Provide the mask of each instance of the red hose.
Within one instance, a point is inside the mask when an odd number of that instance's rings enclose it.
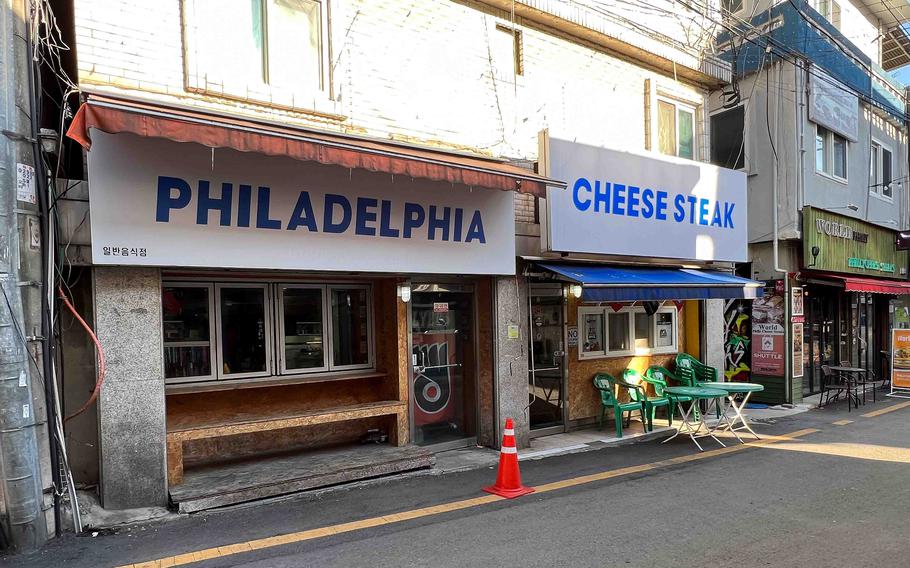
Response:
[[[60,299],[76,319],[86,331],[92,340],[97,350],[99,364],[98,373],[94,389],[88,400],[75,412],[64,419],[64,424],[85,411],[96,401],[103,383],[106,369],[104,352],[100,343],[96,335],[76,310],[67,297],[62,287],[58,287],[58,294]]]

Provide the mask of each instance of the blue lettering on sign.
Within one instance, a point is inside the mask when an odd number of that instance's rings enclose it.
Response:
[[[608,215],[649,219],[665,221],[671,218],[676,223],[716,227],[723,229],[735,229],[734,212],[736,203],[698,197],[694,195],[672,194],[665,190],[602,180],[590,180],[580,176],[572,185],[572,203],[578,211]]]
[[[262,185],[257,188],[254,214],[253,209],[253,186],[248,184],[234,184],[227,182],[220,183],[220,191],[212,189],[212,181],[203,179],[197,180],[195,188],[187,181],[178,177],[158,176],[155,221],[161,223],[171,223],[171,213],[195,206],[192,218],[198,226],[213,224],[249,229],[255,216],[255,229],[262,229],[296,231],[337,234],[347,233],[367,237],[439,240],[449,242],[486,244],[486,236],[481,211],[443,205],[425,205],[406,201],[397,213],[392,200],[361,196],[353,200],[338,194],[325,194],[322,198],[322,217],[317,216],[311,194],[307,190],[299,192],[292,212],[271,211],[271,189]],[[591,185],[577,184],[580,205],[590,207]]]

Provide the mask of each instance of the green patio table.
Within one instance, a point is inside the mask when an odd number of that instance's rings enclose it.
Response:
[[[716,437],[705,421],[705,413],[695,413],[698,419],[694,426],[689,417],[697,407],[700,400],[710,401],[724,398],[728,395],[725,390],[696,386],[671,386],[664,389],[665,394],[679,396],[690,397],[692,401],[687,410],[678,399],[677,405],[682,418],[682,424],[675,434],[661,443],[666,443],[683,433],[687,434],[700,451],[704,451],[698,440],[700,438],[711,437],[723,447],[727,446]],[[701,434],[701,432],[704,427],[705,433]]]
[[[713,431],[717,431],[723,426],[722,432],[731,432],[742,444],[743,442],[736,432],[746,430],[757,439],[761,439],[751,427],[742,412],[746,405],[752,393],[763,391],[765,386],[756,383],[740,382],[719,382],[708,382],[698,383],[703,387],[725,391],[727,404],[732,408],[735,414],[731,420],[727,414],[728,408],[722,408],[722,416]],[[744,395],[738,405],[736,399],[736,395]],[[742,424],[737,427],[737,423]]]

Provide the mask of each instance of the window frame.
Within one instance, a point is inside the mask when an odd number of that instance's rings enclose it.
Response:
[[[737,15],[745,11],[746,11],[748,2],[745,0],[737,0],[741,3],[739,8],[735,10],[731,10],[723,4],[728,0],[721,0],[720,7],[724,14],[733,15]]]
[[[512,37],[512,43],[513,51],[512,60],[514,72],[512,76],[506,76],[500,73],[493,72],[494,77],[501,80],[505,80],[509,82],[514,82],[516,78],[524,75],[524,54],[523,43],[524,39],[522,30],[517,27],[510,24],[495,23],[493,30],[494,33],[502,33]]]
[[[333,283],[325,285],[324,301],[327,318],[327,338],[326,360],[330,371],[346,371],[372,368],[374,364],[374,356],[375,342],[373,324],[373,299],[370,284],[337,284]],[[367,362],[363,364],[339,365],[334,365],[334,323],[331,310],[332,306],[331,299],[331,292],[338,289],[366,289],[367,319]]]
[[[267,279],[242,277],[225,281],[221,279],[176,275],[172,277],[163,277],[160,284],[161,294],[166,287],[209,288],[210,341],[212,372],[209,376],[175,377],[164,377],[166,385],[189,383],[199,384],[267,380],[283,381],[312,377],[343,375],[345,372],[376,369],[375,303],[373,282],[339,281],[328,282],[311,279],[296,281],[285,278]],[[221,308],[221,291],[225,288],[263,288],[265,293],[266,357],[266,371],[258,372],[223,374],[223,341],[221,326],[223,319]],[[284,312],[284,290],[290,288],[322,289],[322,298],[324,359],[322,368],[286,369],[283,322]],[[333,365],[334,333],[331,308],[331,293],[332,289],[362,289],[366,291],[367,318],[367,362],[363,364],[347,365]],[[164,357],[164,340],[160,356]]]
[[[870,182],[869,192],[877,198],[890,203],[894,203],[894,158],[895,154],[891,146],[883,142],[876,138],[872,138],[870,149]],[[887,195],[883,192],[885,188],[883,183],[884,175],[884,152],[888,152],[891,156],[890,171],[891,196]],[[878,149],[877,156],[872,156],[874,150]]]
[[[279,363],[279,371],[280,375],[295,374],[302,374],[320,372],[326,372],[330,370],[328,348],[325,336],[329,325],[326,320],[327,312],[327,302],[325,286],[317,284],[277,283],[277,298],[275,303],[276,317],[275,336],[277,340],[277,352]],[[287,368],[286,351],[287,345],[284,331],[285,305],[284,300],[287,289],[315,289],[321,291],[321,300],[320,304],[322,321],[323,351],[323,363],[320,367],[302,368]]]
[[[217,324],[215,312],[215,287],[213,282],[169,281],[163,281],[161,285],[162,293],[165,288],[205,288],[208,292],[209,324],[209,337],[208,346],[210,350],[209,356],[210,362],[210,373],[206,375],[197,375],[181,377],[164,378],[169,383],[181,383],[211,381],[217,379],[217,369],[218,362],[216,358],[217,345],[216,330]],[[163,305],[162,307],[162,357],[164,361],[166,349],[170,347],[202,347],[205,342],[169,342],[164,337]],[[164,364],[162,373],[166,372]]]
[[[217,344],[217,361],[216,380],[220,381],[274,376],[274,347],[273,343],[274,327],[272,320],[273,303],[270,292],[272,287],[268,283],[256,282],[215,282],[216,302],[215,301],[217,328],[216,332]],[[233,373],[227,374],[223,373],[223,343],[221,299],[221,290],[227,288],[259,288],[263,289],[264,299],[263,307],[264,313],[265,337],[265,370],[242,373]]]
[[[817,149],[816,147],[815,170],[816,174],[820,175],[843,184],[847,184],[849,179],[849,158],[851,141],[843,135],[839,134],[820,124],[815,124],[815,140],[817,141],[820,136],[819,131],[821,128],[825,133],[823,147],[824,165],[824,169],[820,170],[818,167],[817,156]],[[844,144],[844,158],[843,163],[844,173],[844,177],[835,174],[835,154],[834,150],[835,138],[839,138],[843,140]]]
[[[242,88],[235,84],[225,84],[230,78],[211,76],[203,69],[199,68],[194,59],[197,42],[193,29],[196,25],[194,9],[190,5],[197,0],[180,0],[184,87],[187,92],[201,94],[229,100],[252,103],[272,108],[314,112],[335,115],[338,107],[334,102],[331,43],[331,0],[310,0],[319,4],[321,34],[319,43],[320,57],[320,67],[319,88],[298,92],[294,89],[270,84],[268,80],[269,53],[268,17],[270,0],[262,0],[263,34],[263,81],[256,84],[247,84]]]
[[[660,155],[667,155],[660,151],[660,117],[659,106],[660,102],[672,105],[674,109],[675,139],[675,150],[674,157],[696,161],[699,160],[698,140],[699,136],[698,113],[699,106],[661,94],[657,94],[655,98],[654,111],[654,115],[656,150]],[[679,156],[680,145],[679,112],[681,109],[686,111],[691,112],[693,118],[692,129],[692,157],[688,158]]]
[[[747,173],[751,171],[750,148],[750,143],[749,138],[746,134],[746,125],[749,109],[749,99],[744,99],[737,105],[730,108],[719,108],[709,113],[707,121],[707,127],[709,134],[708,157],[709,161],[713,159],[714,137],[713,122],[713,118],[722,114],[740,109],[742,109],[743,117],[743,139],[742,158],[743,164],[741,168],[735,168],[735,171],[741,171]],[[711,161],[712,165],[715,162]]]
[[[679,313],[675,306],[661,306],[654,314],[649,316],[649,342],[651,346],[646,348],[635,348],[635,314],[640,313],[648,314],[643,306],[625,306],[618,311],[606,306],[578,306],[578,317],[579,327],[583,327],[584,315],[589,314],[602,315],[602,332],[604,340],[602,351],[583,353],[581,337],[578,348],[578,360],[659,355],[679,353]],[[628,312],[628,335],[630,342],[630,349],[609,351],[609,326],[608,319],[611,314],[619,314]],[[657,327],[657,320],[655,316],[659,313],[671,313],[673,325],[673,340],[671,346],[663,347],[656,347]]]

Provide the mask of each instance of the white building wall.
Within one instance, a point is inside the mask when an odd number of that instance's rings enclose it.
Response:
[[[310,101],[294,110],[278,109],[253,101],[237,101],[186,90],[180,1],[149,2],[142,0],[75,0],[76,43],[80,84],[85,88],[234,113],[329,130],[438,145],[506,157],[537,160],[537,133],[544,128],[590,143],[634,149],[646,149],[648,142],[646,112],[658,91],[704,108],[707,91],[651,70],[562,34],[516,19],[515,26],[522,34],[524,75],[504,77],[493,71],[495,54],[489,41],[498,24],[512,26],[511,15],[479,4],[443,1],[407,0],[382,1],[331,1],[331,96]],[[707,146],[704,124],[699,124],[699,158],[705,158]],[[678,33],[680,17],[674,16],[676,31],[665,14],[662,21],[668,32]],[[695,32],[688,43],[701,41]]]

